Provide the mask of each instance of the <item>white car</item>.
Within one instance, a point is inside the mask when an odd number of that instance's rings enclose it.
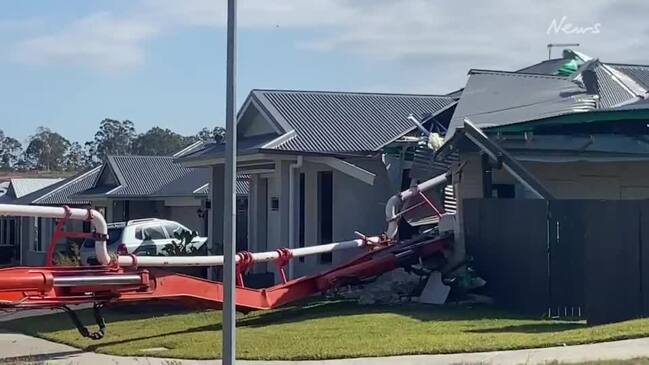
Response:
[[[181,234],[186,233],[192,234],[191,230],[177,222],[163,219],[149,218],[151,219],[140,219],[108,224],[108,234],[107,247],[109,254],[132,254],[140,256],[158,256],[167,254],[163,249],[173,241],[177,241],[175,233]],[[91,239],[86,239],[79,248],[81,265],[97,265],[95,246],[95,241]],[[207,237],[200,237],[196,235],[190,243],[198,250],[206,249]]]

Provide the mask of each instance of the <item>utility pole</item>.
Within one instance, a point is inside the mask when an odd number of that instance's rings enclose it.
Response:
[[[224,265],[223,281],[224,289],[222,314],[223,314],[222,365],[234,365],[236,360],[236,319],[235,296],[235,261],[236,239],[236,168],[237,162],[236,155],[237,151],[236,134],[236,28],[236,0],[227,0],[227,51],[226,102],[226,144],[224,186]]]

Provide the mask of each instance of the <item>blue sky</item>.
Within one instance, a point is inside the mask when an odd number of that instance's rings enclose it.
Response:
[[[252,88],[366,91],[440,94],[462,87],[469,68],[514,69],[543,60],[547,53],[545,45],[550,42],[579,42],[581,51],[607,61],[648,63],[649,50],[644,42],[649,32],[644,18],[649,6],[637,1],[542,2],[503,0],[489,2],[413,0],[240,0],[239,66],[238,95],[240,103]],[[23,141],[39,126],[47,126],[72,140],[90,140],[102,118],[131,119],[141,133],[156,124],[188,135],[205,126],[222,125],[223,115],[225,43],[225,1],[211,0],[33,0],[0,2],[0,130]],[[563,17],[574,27],[559,30],[549,28],[553,21],[560,22]],[[581,32],[569,32],[575,28],[582,28]],[[591,27],[600,24],[596,33]]]

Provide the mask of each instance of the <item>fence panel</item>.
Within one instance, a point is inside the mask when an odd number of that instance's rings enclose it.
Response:
[[[487,280],[490,293],[500,305],[521,311],[536,314],[545,312],[549,304],[548,260],[547,249],[547,202],[540,200],[484,199],[464,200],[464,221],[468,254],[474,257],[476,269]]]
[[[639,317],[642,313],[641,279],[640,230],[640,203],[636,201],[580,201],[584,213],[586,250],[585,248],[586,286],[588,322],[592,324],[609,323]]]
[[[549,208],[550,212],[548,224],[549,232],[550,260],[550,305],[549,312],[550,316],[571,317],[586,316],[585,271],[585,228],[583,204],[578,201],[562,200],[550,202]]]

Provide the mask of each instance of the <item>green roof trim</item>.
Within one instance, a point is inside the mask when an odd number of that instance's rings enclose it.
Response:
[[[544,118],[528,121],[511,125],[488,128],[485,129],[491,132],[502,132],[506,133],[515,132],[525,132],[534,131],[536,127],[541,126],[569,125],[573,124],[592,123],[596,123],[612,121],[631,120],[641,120],[649,125],[649,109],[642,109],[640,110],[615,110],[579,112]]]

